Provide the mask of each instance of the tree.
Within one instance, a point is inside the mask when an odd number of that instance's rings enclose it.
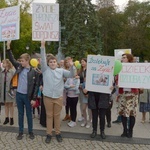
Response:
[[[149,50],[150,48],[150,12],[149,14],[150,6],[150,1],[140,3],[140,2],[132,0],[129,1],[124,13],[125,22],[123,24],[123,31],[120,35],[120,45],[123,47],[132,49],[132,53],[136,56],[139,56],[143,62],[144,58],[145,59],[149,60],[150,56]]]
[[[57,0],[57,1],[60,5],[60,20],[63,27],[64,25],[66,29],[65,29],[63,34],[62,35],[62,39],[66,39],[68,42],[68,43],[65,50],[64,48],[63,51],[64,52],[66,56],[71,56],[75,58],[75,59],[79,59],[86,56],[87,53],[94,53],[94,54],[100,51],[100,47],[98,43],[97,45],[97,42],[102,43],[99,41],[97,41],[98,37],[97,29],[96,26],[97,26],[96,15],[95,10],[93,5],[92,5],[90,0],[66,0],[68,1],[62,0]],[[80,56],[79,54],[80,52]]]
[[[118,48],[119,40],[119,34],[121,30],[121,24],[120,19],[121,21],[122,16],[121,14],[116,12],[116,10],[114,6],[110,6],[112,7],[108,7],[102,8],[97,11],[99,26],[99,30],[101,35],[102,41],[103,45],[102,43],[103,54],[106,55],[114,55],[114,49],[116,49]]]

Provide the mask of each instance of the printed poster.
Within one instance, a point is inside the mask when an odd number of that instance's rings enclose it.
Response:
[[[16,40],[19,39],[20,35],[19,36],[20,32],[20,6],[14,6],[12,7],[11,7],[0,9],[0,34],[1,32],[0,37],[0,41]]]
[[[119,87],[128,88],[137,88],[150,89],[150,63],[123,63],[123,67],[120,73],[119,74],[119,78],[118,83]]]
[[[86,89],[89,91],[91,91],[103,93],[111,93],[110,87],[113,85],[113,81],[114,77],[113,78],[114,64],[115,58],[110,56],[92,55],[88,55],[87,62],[86,82]]]
[[[39,41],[43,40],[48,41],[59,41],[59,4],[43,3],[33,3],[32,23],[32,40],[35,41]]]

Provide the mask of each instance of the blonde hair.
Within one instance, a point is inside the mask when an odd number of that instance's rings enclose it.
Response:
[[[25,53],[21,55],[20,58],[21,59],[26,59],[24,60],[29,61],[31,58],[29,54],[27,53]]]
[[[10,59],[5,59],[1,62],[4,63],[6,63],[8,68],[8,69],[12,69],[13,67],[12,63],[8,60]]]

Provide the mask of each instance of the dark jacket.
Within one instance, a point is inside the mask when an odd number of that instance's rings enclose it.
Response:
[[[38,81],[39,75],[35,70],[34,68],[30,67],[30,70],[27,75],[27,82],[28,80],[27,84],[28,82],[27,88],[27,92],[29,100],[36,100],[38,92],[39,85],[37,84],[39,84]],[[19,76],[19,74],[23,69],[23,68],[20,63],[15,60],[11,50],[7,50],[7,54],[9,59],[13,65],[15,67],[16,71],[14,75],[18,74]]]
[[[97,109],[98,107],[98,109],[102,108],[106,108],[107,109],[110,105],[109,106],[110,98],[110,94],[102,93],[94,92],[90,92],[89,90],[88,95],[88,105],[89,109]]]

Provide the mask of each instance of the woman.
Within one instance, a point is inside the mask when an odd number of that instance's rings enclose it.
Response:
[[[119,92],[118,99],[120,104],[119,107],[119,116],[120,114],[122,118],[123,132],[121,135],[121,137],[125,137],[132,138],[133,132],[133,128],[135,124],[136,111],[138,103],[138,94],[139,90],[135,88],[119,88]],[[122,57],[122,62],[125,63],[132,63],[133,61],[133,55],[131,54],[123,54]],[[129,117],[129,128],[127,131],[127,121]]]
[[[12,88],[12,82],[11,82],[13,78],[15,71],[15,70],[11,62],[7,59],[6,59],[2,61],[4,70],[1,71],[0,76],[0,87],[1,85],[0,90],[1,90],[0,101],[4,103],[5,105],[5,120],[3,124],[5,125],[9,123],[10,121],[10,125],[13,125],[14,123],[14,118],[13,120],[14,112],[14,108],[15,96],[14,92]]]
[[[87,114],[88,102],[88,98],[83,91],[85,84],[86,72],[87,64],[87,60],[86,58],[82,58],[81,61],[81,69],[79,70],[80,82],[80,92],[79,97],[80,101],[81,117],[80,119],[79,117],[79,121],[85,120],[84,121],[81,125],[81,127],[83,127],[90,128],[91,114],[91,110],[88,110],[89,114],[89,121],[88,123]]]
[[[140,102],[139,105],[139,110],[142,114],[142,118],[141,123],[145,123],[146,119],[146,112],[149,112],[150,114],[150,98],[149,100],[150,96],[150,89],[140,89],[139,102]]]

